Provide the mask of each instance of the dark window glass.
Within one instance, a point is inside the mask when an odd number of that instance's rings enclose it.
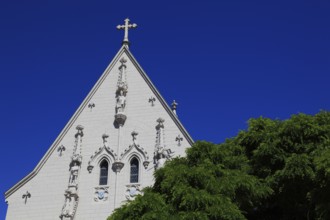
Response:
[[[105,160],[103,160],[100,165],[100,176],[99,185],[107,185],[108,179],[108,162]]]
[[[139,180],[139,164],[138,160],[135,157],[131,160],[130,165],[130,183],[137,183]]]

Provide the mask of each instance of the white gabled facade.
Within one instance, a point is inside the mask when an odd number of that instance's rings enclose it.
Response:
[[[31,173],[5,193],[6,200],[8,204],[7,220],[29,219],[38,220],[72,219],[81,220],[105,220],[113,210],[140,193],[144,187],[152,185],[154,170],[172,157],[185,155],[185,148],[192,146],[193,141],[176,116],[166,103],[137,62],[129,50],[125,42],[117,54],[88,95],[37,166]]]

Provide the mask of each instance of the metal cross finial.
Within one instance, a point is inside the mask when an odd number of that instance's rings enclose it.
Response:
[[[129,24],[129,20],[130,21],[127,17],[124,21],[125,21],[125,24],[123,25],[118,25],[117,28],[118,30],[122,30],[123,28],[124,32],[124,39],[122,43],[125,44],[129,45],[127,44],[129,44],[128,35],[128,30],[131,28],[136,28],[137,26],[137,24],[133,23],[134,24]]]

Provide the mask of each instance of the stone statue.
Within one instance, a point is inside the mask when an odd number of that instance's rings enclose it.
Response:
[[[170,150],[172,149],[165,149],[164,147],[160,147],[154,154],[154,160],[155,168],[157,169],[163,167],[166,161],[167,160],[171,158],[173,153],[175,153]]]
[[[78,166],[77,162],[74,162],[74,163],[70,170],[71,171],[69,183],[71,185],[75,185],[73,186],[77,185],[77,181],[78,177],[79,166]]]
[[[162,155],[159,156],[161,157],[157,160],[156,165],[156,169],[162,168],[164,165],[166,161],[166,158]]]
[[[123,90],[120,90],[119,94],[117,98],[117,102],[116,107],[117,113],[122,112],[124,112],[125,107],[126,103],[126,98],[123,93]]]

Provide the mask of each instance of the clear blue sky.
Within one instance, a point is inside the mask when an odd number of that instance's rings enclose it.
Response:
[[[206,140],[219,143],[245,129],[249,118],[262,116],[273,118],[285,119],[299,112],[314,114],[321,109],[330,110],[330,0],[290,1],[205,0],[127,1],[94,1],[76,0],[72,1],[0,0],[0,94],[2,104],[0,110],[1,131],[0,135],[2,156],[0,162],[1,169],[0,188],[1,195],[31,171],[40,160],[99,77],[120,47],[123,33],[114,28],[127,17],[138,24],[138,28],[130,32],[131,51],[169,104],[174,98],[179,103],[178,110],[179,117],[194,140]],[[0,219],[4,219],[6,208],[3,195],[0,204]]]

